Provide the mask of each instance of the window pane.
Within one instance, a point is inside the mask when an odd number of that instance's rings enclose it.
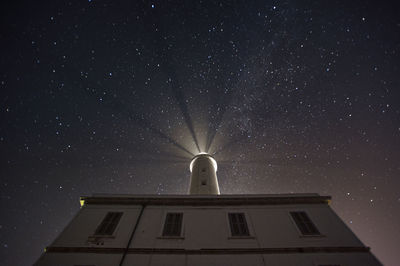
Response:
[[[308,216],[306,212],[290,212],[291,215],[296,224],[300,231],[303,235],[320,235],[320,233],[316,227]]]
[[[108,212],[103,220],[96,230],[95,233],[97,235],[112,235],[114,232],[116,228],[123,213],[121,212]]]
[[[182,221],[183,217],[183,213],[167,213],[163,230],[163,236],[180,236],[181,234]]]
[[[232,236],[249,236],[249,232],[247,224],[244,213],[229,213],[228,215],[231,231]]]

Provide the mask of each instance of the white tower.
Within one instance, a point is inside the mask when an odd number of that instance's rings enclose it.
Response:
[[[191,176],[189,194],[194,195],[192,194],[209,195],[218,195],[220,194],[218,182],[216,173],[217,169],[217,164],[214,158],[210,155],[206,153],[201,153],[194,157],[191,162],[190,165]]]

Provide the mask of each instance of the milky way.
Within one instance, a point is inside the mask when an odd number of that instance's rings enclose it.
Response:
[[[333,197],[332,206],[343,220],[385,265],[396,265],[400,259],[397,249],[400,244],[400,164],[400,96],[399,91],[400,13],[396,5],[351,1],[322,1],[308,2],[288,1],[185,1],[129,1],[125,2],[91,0],[67,2],[60,1],[1,4],[0,110],[0,158],[1,180],[0,260],[2,265],[31,265],[79,210],[79,196],[95,193],[166,194],[184,194],[188,191],[190,159],[200,152],[209,152],[216,157],[221,194],[254,194],[315,192]]]

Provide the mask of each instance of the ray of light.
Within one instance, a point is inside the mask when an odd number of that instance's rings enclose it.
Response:
[[[155,34],[156,43],[156,53],[158,54],[158,58],[161,60],[160,67],[163,72],[167,75],[172,95],[178,104],[178,106],[184,118],[186,125],[188,128],[199,153],[200,151],[199,143],[196,136],[192,121],[184,96],[175,68],[172,63],[173,59],[172,61],[170,50],[163,35],[165,31],[163,28],[164,25],[158,21],[158,16],[151,16],[153,24],[151,25],[156,25],[157,30]]]
[[[194,154],[186,148],[171,137],[166,134],[160,129],[153,127],[149,121],[145,119],[143,115],[140,115],[132,113],[131,111],[126,108],[124,108],[125,105],[121,103],[119,104],[113,103],[112,107],[121,113],[127,116],[136,123],[142,128],[150,131],[155,135],[165,140],[169,143],[173,145],[177,148],[183,151],[191,156],[194,156]]]
[[[172,68],[167,66],[166,68],[168,72],[168,76],[173,77],[169,79],[172,81],[170,82],[172,93],[175,99],[178,103],[178,105],[184,118],[186,124],[191,134],[197,149],[199,153],[200,152],[200,148],[198,142],[194,129],[193,125],[192,120],[189,113],[188,108],[185,102],[183,92],[182,94],[182,89],[178,82],[175,71],[172,71]]]
[[[144,117],[132,116],[131,114],[131,118],[135,120],[142,128],[147,129],[148,129],[153,133],[159,137],[166,140],[171,144],[178,148],[179,149],[192,156],[194,156],[194,154],[176,141],[163,132],[159,129],[152,126],[151,125]]]
[[[225,113],[231,101],[232,95],[232,91],[234,90],[229,90],[229,93],[224,100],[224,101],[228,103],[221,108],[219,103],[216,104],[216,109],[218,110],[212,111],[212,114],[215,114],[215,118],[213,122],[211,118],[210,119],[209,128],[208,128],[206,140],[206,152],[209,152],[209,150],[216,134],[217,133],[223,119]],[[221,97],[215,97],[219,99]]]
[[[226,149],[232,145],[236,143],[238,143],[244,139],[247,139],[248,136],[246,135],[241,135],[237,137],[228,142],[222,146],[213,153],[212,154],[214,157],[217,153],[218,154],[222,152]]]

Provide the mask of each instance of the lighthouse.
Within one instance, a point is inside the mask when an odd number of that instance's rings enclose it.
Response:
[[[194,195],[219,195],[220,193],[217,176],[217,165],[216,161],[210,154],[204,153],[200,153],[194,157],[191,161],[190,166],[191,177],[190,179],[189,194]]]

